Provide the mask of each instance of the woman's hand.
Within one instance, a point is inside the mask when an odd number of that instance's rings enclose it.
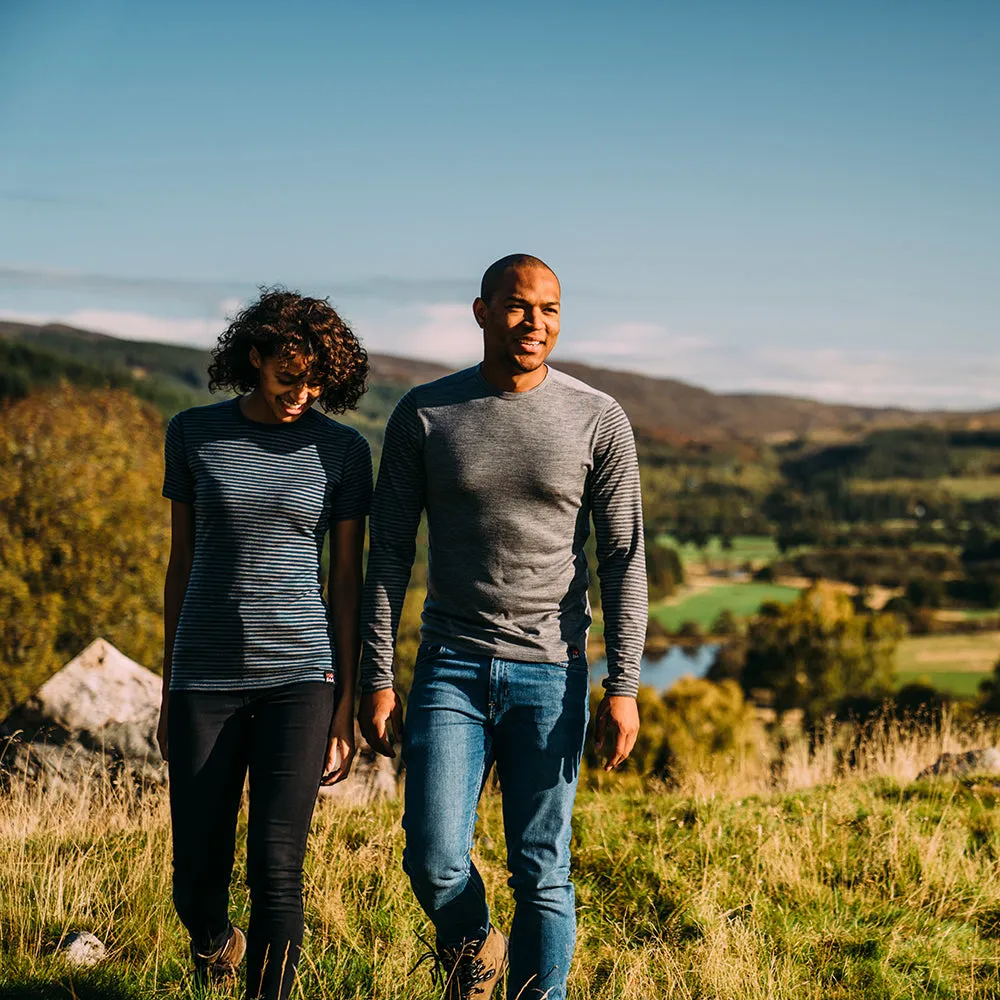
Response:
[[[335,714],[330,736],[321,784],[325,786],[330,786],[348,778],[356,751],[352,699],[343,699]]]
[[[156,730],[156,740],[161,756],[164,761],[168,761],[168,698],[164,696],[161,703],[158,722]]]

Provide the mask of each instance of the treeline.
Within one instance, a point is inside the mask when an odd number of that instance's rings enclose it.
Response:
[[[85,389],[114,389],[125,390],[155,406],[163,416],[167,417],[182,409],[209,401],[207,391],[159,376],[138,377],[125,366],[118,364],[104,366],[61,353],[16,341],[0,339],[0,401],[23,399],[35,390],[70,385]]]

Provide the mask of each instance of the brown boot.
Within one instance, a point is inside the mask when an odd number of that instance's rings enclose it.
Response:
[[[439,955],[445,977],[445,1000],[488,1000],[507,968],[507,939],[496,927],[491,927],[485,940],[480,944],[472,944],[457,948],[442,948]]]
[[[191,953],[195,968],[195,976],[198,982],[205,985],[214,982],[220,982],[235,979],[237,973],[246,951],[246,939],[244,933],[238,927],[232,926],[228,937],[222,946],[214,952],[207,954],[198,952],[192,943]]]

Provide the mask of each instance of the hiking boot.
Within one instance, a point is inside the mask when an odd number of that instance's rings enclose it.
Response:
[[[192,943],[191,952],[197,981],[202,984],[231,980],[235,978],[246,951],[246,939],[242,930],[232,925],[228,938],[216,951],[207,954],[198,952]]]
[[[439,954],[444,978],[444,1000],[488,1000],[507,968],[507,939],[496,927],[491,927],[484,941],[453,948],[440,948]]]

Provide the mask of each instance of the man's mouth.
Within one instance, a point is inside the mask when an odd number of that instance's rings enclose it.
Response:
[[[517,343],[523,353],[527,353],[531,354],[540,352],[544,345],[543,341],[532,338],[523,338],[517,341]]]

